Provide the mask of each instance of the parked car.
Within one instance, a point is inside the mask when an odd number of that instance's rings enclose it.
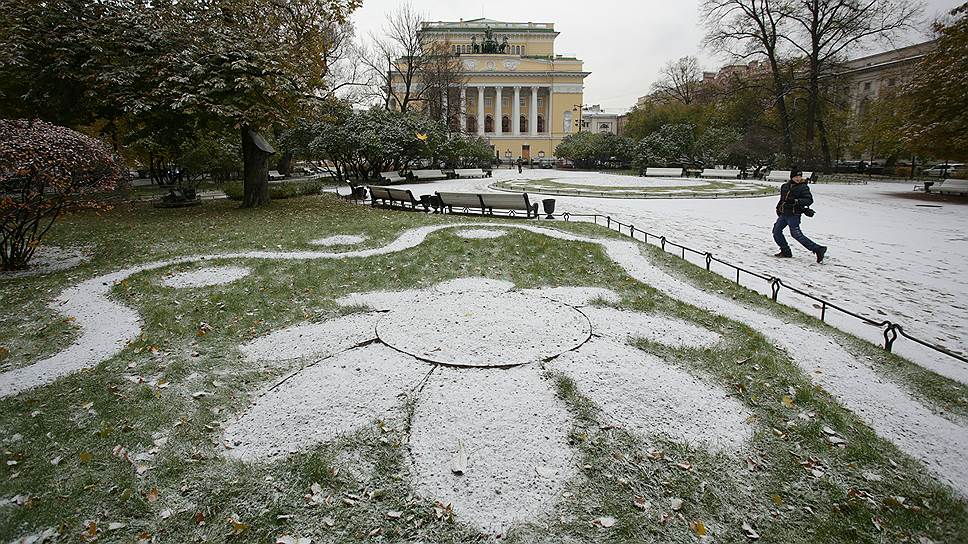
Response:
[[[963,163],[949,163],[947,164],[939,164],[928,168],[922,171],[922,175],[928,177],[937,177],[941,178],[956,177],[962,177],[968,173],[968,167]]]

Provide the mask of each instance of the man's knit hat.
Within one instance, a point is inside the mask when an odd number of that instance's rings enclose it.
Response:
[[[795,169],[791,171],[790,178],[791,180],[797,177],[802,177],[803,173],[802,171]]]

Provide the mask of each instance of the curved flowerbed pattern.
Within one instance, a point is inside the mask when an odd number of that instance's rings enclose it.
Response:
[[[630,338],[644,338],[673,347],[704,347],[716,342],[716,334],[666,317],[591,306],[590,301],[616,298],[608,290],[580,288],[517,289],[505,282],[465,277],[420,291],[360,293],[339,299],[339,305],[365,305],[371,311],[274,332],[241,348],[246,358],[282,364],[287,360],[311,357],[316,361],[268,388],[225,432],[233,455],[250,460],[270,459],[304,449],[399,409],[402,393],[417,403],[409,437],[419,492],[454,504],[457,511],[487,530],[498,530],[543,511],[575,469],[570,448],[561,445],[568,420],[548,386],[544,369],[571,377],[579,391],[601,407],[604,417],[643,435],[664,434],[686,442],[699,435],[705,448],[736,450],[745,438],[744,408],[715,385],[626,344]],[[706,292],[668,274],[650,262],[637,242],[590,238],[541,227],[509,223],[501,229],[516,228],[568,241],[596,244],[631,277],[681,301],[745,324],[788,353],[816,385],[827,390],[883,437],[891,441],[961,493],[968,496],[968,429],[930,409],[824,334]],[[411,228],[385,247],[340,253],[263,251],[187,257],[141,265],[93,278],[65,290],[51,305],[76,321],[81,330],[77,341],[64,351],[31,365],[0,374],[0,396],[8,397],[116,356],[141,331],[140,315],[109,297],[112,286],[134,274],[171,265],[217,259],[354,259],[402,251],[422,243],[430,233],[446,229],[486,228],[492,225],[469,223]],[[457,340],[455,331],[470,327],[487,332],[495,304],[543,308],[575,319],[559,332],[551,320],[531,336],[526,329],[499,332],[491,343],[520,347],[502,365],[497,351],[474,343],[474,334]],[[435,330],[380,321],[390,312],[405,318],[419,301]],[[466,479],[453,471],[452,456],[466,453]],[[444,352],[433,351],[443,340],[453,340],[460,349]],[[593,334],[583,341],[581,322],[572,311],[586,318]],[[504,501],[493,497],[517,485],[522,489]],[[516,451],[517,446],[526,458],[488,453]],[[430,301],[444,297],[451,303],[435,308]],[[522,426],[511,416],[533,414]],[[708,405],[717,421],[710,426]]]

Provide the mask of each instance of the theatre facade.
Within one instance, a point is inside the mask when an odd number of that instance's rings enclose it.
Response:
[[[484,137],[493,147],[496,157],[527,160],[553,156],[555,147],[566,135],[576,132],[583,96],[583,81],[590,73],[583,71],[581,59],[555,54],[555,41],[558,35],[552,23],[524,23],[502,22],[485,19],[452,22],[422,22],[421,38],[427,43],[432,41],[445,46],[459,61],[459,77],[444,99],[459,102],[457,125],[464,132]]]

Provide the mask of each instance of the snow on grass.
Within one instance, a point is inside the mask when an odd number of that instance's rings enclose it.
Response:
[[[314,245],[328,247],[336,246],[355,245],[362,243],[368,239],[365,235],[335,235],[327,237],[316,239],[309,242],[309,244]]]
[[[160,282],[165,286],[178,289],[183,288],[196,288],[227,284],[247,276],[251,273],[251,269],[245,267],[229,266],[213,266],[171,274],[163,278]]]
[[[416,474],[415,487],[423,495],[453,506],[458,517],[491,534],[503,534],[512,524],[537,520],[557,502],[566,482],[577,474],[577,456],[567,443],[571,422],[567,410],[556,396],[552,385],[529,365],[506,370],[438,368],[424,386],[412,418],[410,446]],[[455,474],[454,456],[466,455],[466,467]]]
[[[355,430],[373,419],[385,417],[401,403],[400,394],[412,390],[431,370],[413,358],[381,345],[372,345],[347,351],[319,361],[278,382],[267,390],[235,421],[229,424],[224,435],[224,441],[231,456],[247,461],[276,459],[309,448]]]
[[[505,235],[508,231],[500,229],[462,229],[453,233],[457,236],[468,239],[491,239],[498,238]]]

